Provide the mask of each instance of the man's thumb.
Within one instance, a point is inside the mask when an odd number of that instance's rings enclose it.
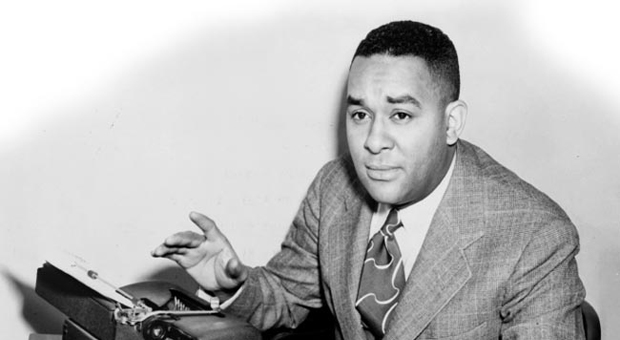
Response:
[[[247,266],[243,265],[237,258],[233,258],[228,261],[226,268],[226,272],[229,277],[234,280],[241,284],[247,279],[248,273],[249,270]]]

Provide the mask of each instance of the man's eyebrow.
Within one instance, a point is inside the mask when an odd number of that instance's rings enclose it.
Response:
[[[401,95],[403,96],[393,97],[387,96],[387,102],[391,104],[402,104],[409,103],[414,105],[418,107],[419,108],[421,107],[421,103],[416,99],[413,97],[409,95]]]
[[[355,98],[350,95],[348,95],[347,98],[347,104],[350,105],[359,106],[363,106],[364,102],[363,99],[361,99]]]

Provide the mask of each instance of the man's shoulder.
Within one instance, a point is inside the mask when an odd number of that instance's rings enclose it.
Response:
[[[338,157],[324,164],[318,173],[315,179],[315,184],[319,184],[324,189],[337,190],[341,190],[345,188],[352,188],[358,186],[359,184],[352,161],[349,156],[345,154]]]
[[[538,213],[551,214],[561,218],[567,218],[566,214],[560,206],[547,195],[509,169],[502,165],[481,148],[473,144],[466,141],[461,141],[459,145],[462,149],[460,153],[465,159],[464,164],[469,167],[474,169],[482,182],[485,193],[487,196],[487,203],[490,208],[494,210],[511,211],[528,211],[534,213]]]
[[[523,250],[525,246],[535,238],[546,237],[553,238],[553,243],[570,245],[569,248],[579,243],[577,229],[563,209],[547,195],[495,160],[480,148],[470,143],[464,142],[459,155],[463,155],[468,168],[465,172],[469,174],[468,181],[476,177],[477,185],[460,187],[464,192],[460,193],[459,197],[465,197],[480,204],[478,212],[480,216],[484,216],[483,226],[488,239],[494,240],[495,244],[500,244],[506,249],[514,248]],[[479,228],[479,225],[471,225],[472,230]],[[479,191],[472,192],[471,188],[475,188]]]
[[[318,218],[327,219],[332,218],[341,214],[349,207],[366,198],[367,195],[365,190],[357,178],[354,167],[350,158],[345,155],[339,157],[324,164],[318,172],[308,190],[304,200],[304,206],[311,207],[314,216]]]

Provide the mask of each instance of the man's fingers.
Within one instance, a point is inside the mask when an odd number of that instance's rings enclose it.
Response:
[[[170,255],[177,254],[183,254],[186,252],[184,248],[173,247],[169,247],[163,244],[157,247],[151,251],[151,255],[154,257],[169,257]]]
[[[151,251],[151,255],[154,257],[166,257],[171,254],[186,254],[188,249],[199,247],[205,240],[205,236],[191,231],[187,231],[174,234],[165,239],[164,242]]]
[[[191,231],[186,231],[182,232],[176,233],[168,237],[164,241],[164,245],[171,247],[180,247],[195,248],[199,246],[205,241],[205,236]]]
[[[210,237],[215,233],[220,234],[213,220],[202,214],[197,212],[191,212],[189,216],[192,222],[198,226],[203,232],[205,236]]]
[[[165,257],[165,256],[173,251],[172,248],[170,248],[166,246],[163,244],[160,245],[151,251],[151,255],[154,257]]]

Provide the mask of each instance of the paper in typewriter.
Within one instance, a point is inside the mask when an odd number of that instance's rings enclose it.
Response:
[[[80,257],[65,251],[54,251],[47,257],[47,262],[66,273],[100,294],[127,307],[135,307],[134,298],[103,278],[96,269],[92,267],[89,263]]]

